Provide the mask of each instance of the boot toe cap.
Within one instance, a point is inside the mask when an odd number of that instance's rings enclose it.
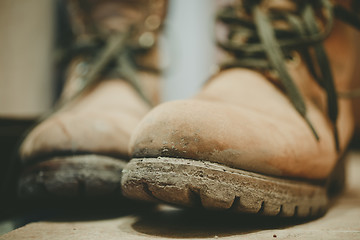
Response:
[[[293,122],[280,121],[275,117],[267,116],[260,112],[245,108],[222,103],[197,100],[187,100],[167,103],[160,105],[148,114],[142,121],[133,135],[130,146],[133,157],[173,157],[215,162],[235,168],[277,176],[286,176],[312,178],[324,178],[331,170],[333,158],[326,155],[326,151],[319,151],[318,143],[300,117],[296,116]]]
[[[138,121],[127,116],[106,116],[106,114],[90,113],[79,114],[61,113],[46,120],[35,127],[25,139],[20,148],[20,156],[23,162],[42,156],[55,155],[60,153],[65,154],[88,153],[96,153],[110,155],[128,156],[128,143],[130,138],[131,130],[134,129]]]

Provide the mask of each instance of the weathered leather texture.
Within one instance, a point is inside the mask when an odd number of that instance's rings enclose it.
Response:
[[[333,127],[328,115],[327,97],[325,92],[313,78],[302,58],[297,61],[288,61],[287,69],[303,97],[307,107],[307,115],[319,135],[318,142],[308,125],[294,107],[280,85],[267,79],[264,75],[252,70],[237,68],[222,71],[216,75],[207,83],[199,94],[192,99],[162,104],[153,110],[143,119],[132,138],[130,147],[134,158],[165,156],[215,162],[236,168],[276,176],[316,180],[321,180],[328,177],[339,158],[346,149],[354,130],[354,123],[353,100],[339,98],[338,102],[339,112],[337,122],[339,137],[340,152],[336,150],[333,132]],[[360,56],[360,34],[355,29],[340,21],[336,21],[331,34],[324,43],[331,67],[337,91],[348,91],[360,85],[358,76]]]
[[[23,163],[26,164],[53,156],[89,153],[116,156],[125,159],[129,158],[128,146],[131,134],[144,115],[151,109],[150,105],[143,100],[128,79],[112,72],[105,74],[106,68],[110,69],[111,64],[100,69],[94,83],[74,99],[70,99],[79,92],[86,77],[86,73],[90,71],[93,66],[92,64],[101,54],[95,51],[95,54],[87,52],[74,55],[70,61],[67,71],[67,78],[61,98],[65,103],[49,117],[43,121],[30,132],[20,147],[20,155]],[[131,46],[140,44],[142,34],[147,33],[155,38],[150,40],[156,41],[165,13],[167,1],[162,0],[156,1],[141,0],[131,1],[124,0],[118,1],[97,1],[69,0],[68,4],[76,43],[87,43],[87,39],[91,39],[99,37],[106,38],[114,33],[121,33],[130,29],[137,28],[133,32],[132,38],[121,52],[132,51]],[[139,66],[141,70],[131,74],[138,80],[145,96],[154,106],[159,100],[159,71],[152,71],[158,68],[158,57],[156,44],[140,53],[131,55],[137,58],[134,68]],[[80,2],[85,2],[91,9],[77,9]],[[89,30],[84,28],[89,27],[94,23],[97,30]]]

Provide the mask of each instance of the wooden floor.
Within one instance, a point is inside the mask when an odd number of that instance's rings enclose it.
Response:
[[[108,240],[117,239],[206,239],[360,239],[360,152],[351,152],[349,156],[347,189],[344,194],[333,202],[333,206],[324,217],[313,221],[301,222],[289,219],[259,218],[241,215],[231,215],[224,213],[212,213],[190,210],[183,210],[162,206],[155,208],[136,209],[136,205],[129,207],[120,206],[114,210],[108,210],[103,212],[92,209],[87,209],[80,211],[72,211],[68,213],[60,213],[46,221],[34,222],[0,236],[1,240],[25,239],[29,240],[34,239],[41,240],[74,239],[81,240],[104,239]],[[4,228],[7,224],[3,223],[0,227]]]

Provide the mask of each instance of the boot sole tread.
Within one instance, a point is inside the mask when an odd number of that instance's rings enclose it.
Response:
[[[270,216],[308,218],[319,217],[325,213],[329,201],[325,184],[312,183],[304,181],[273,177],[232,168],[215,163],[177,158],[160,157],[158,158],[140,158],[131,160],[123,171],[122,186],[122,191],[125,196],[133,199],[159,202],[188,207],[199,207],[214,210],[222,210]]]
[[[123,160],[100,155],[91,154],[87,155],[82,155],[55,157],[27,167],[22,173],[19,179],[18,186],[18,193],[21,198],[26,198],[71,197],[92,197],[107,195],[121,195],[121,191],[120,184],[122,171],[127,162]]]

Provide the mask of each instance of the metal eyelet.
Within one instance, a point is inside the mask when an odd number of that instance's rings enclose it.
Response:
[[[85,82],[84,78],[80,77],[76,78],[74,81],[74,85],[77,91],[78,89],[78,91],[84,88],[85,86]]]
[[[145,21],[145,26],[149,31],[153,31],[159,28],[161,24],[161,20],[160,16],[159,16],[155,14],[148,16]]]
[[[155,43],[155,34],[151,32],[145,32],[142,34],[141,35],[138,40],[139,45],[144,48],[151,48]]]

